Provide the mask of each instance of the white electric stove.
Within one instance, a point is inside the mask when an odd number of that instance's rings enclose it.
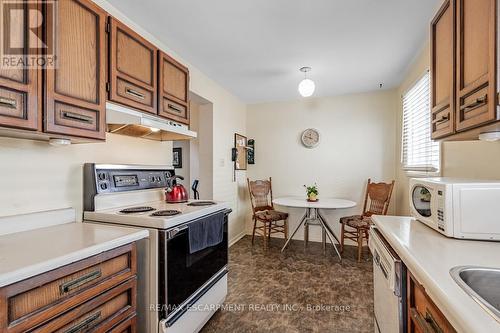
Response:
[[[175,175],[175,170],[168,166],[152,166],[97,164],[84,164],[84,222],[112,224],[134,228],[147,229],[149,233],[149,240],[138,248],[138,324],[139,332],[181,332],[186,333],[199,331],[223,302],[227,293],[228,234],[227,230],[228,216],[231,211],[227,203],[208,200],[189,200],[188,202],[171,204],[164,201],[167,179]],[[223,218],[223,241],[215,245],[194,253],[189,252],[190,226],[198,222],[215,221]]]

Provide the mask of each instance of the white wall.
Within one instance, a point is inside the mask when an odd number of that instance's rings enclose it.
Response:
[[[0,166],[2,190],[0,195],[1,205],[0,215],[14,214],[37,210],[41,210],[72,206],[81,207],[81,166],[83,162],[111,162],[153,164],[171,162],[171,142],[160,146],[151,141],[143,141],[139,139],[117,139],[109,135],[108,143],[73,146],[57,151],[43,143],[29,141],[5,139],[0,138]],[[213,103],[213,113],[206,119],[199,119],[217,127],[209,144],[214,147],[209,149],[213,155],[211,159],[211,166],[206,168],[207,172],[212,171],[211,180],[213,187],[213,198],[230,202],[233,209],[230,219],[229,231],[231,239],[242,234],[244,230],[244,210],[239,211],[240,207],[245,207],[245,203],[238,193],[238,184],[232,181],[231,164],[219,162],[229,160],[234,132],[246,133],[246,105],[170,49],[156,38],[130,20],[117,9],[104,0],[94,0],[96,3],[157,46],[190,68],[190,90],[207,100]]]
[[[184,177],[184,180],[179,180],[179,183],[185,186],[189,194],[190,192],[191,181],[190,174],[190,141],[187,140],[175,141],[174,140],[172,148],[181,148],[182,152],[182,168],[175,168],[175,174]]]
[[[92,0],[161,49],[188,67],[190,71],[190,91],[212,103],[212,113],[204,113],[200,107],[200,123],[212,124],[213,132],[213,139],[211,146],[204,150],[200,140],[200,156],[206,151],[212,149],[212,179],[213,199],[230,202],[233,210],[229,222],[229,236],[231,240],[244,235],[245,223],[244,218],[246,203],[238,193],[239,184],[232,181],[230,164],[226,163],[230,156],[234,132],[245,133],[246,125],[246,105],[220,85],[216,83],[182,57],[152,35],[129,19],[105,0]],[[210,166],[203,167],[200,160],[200,173],[210,172]],[[204,114],[208,119],[203,119]]]
[[[147,164],[171,164],[172,142],[159,142],[112,134],[108,134],[106,143],[76,144],[66,147],[53,147],[44,142],[5,138],[0,138],[0,183],[2,187],[0,194],[0,216],[71,207],[76,208],[78,218],[81,219],[82,212],[83,176],[83,164],[87,162],[104,163]]]
[[[442,176],[447,177],[455,177],[485,179],[500,179],[500,142],[485,142],[477,141],[444,142],[442,145]],[[396,204],[398,215],[409,215],[409,200],[408,196],[409,184],[409,178],[405,172],[401,167],[401,140],[402,104],[401,95],[430,67],[430,44],[427,42],[423,49],[409,68],[407,75],[403,82],[399,88],[397,125],[397,157],[396,161],[397,179]]]
[[[319,197],[334,197],[350,199],[358,203],[356,208],[333,212],[326,216],[334,230],[339,231],[338,217],[360,213],[362,207],[366,182],[369,177],[376,181],[389,181],[395,178],[394,160],[395,156],[396,91],[381,91],[379,92],[323,98],[303,99],[297,101],[249,105],[247,116],[247,134],[256,141],[256,165],[249,165],[248,174],[251,179],[273,177],[273,191],[275,197],[294,195],[305,196],[303,185],[317,183],[319,187]],[[301,131],[310,127],[317,128],[321,134],[321,142],[318,148],[312,149],[304,148],[300,142]],[[292,230],[303,213],[302,209],[289,209]],[[311,239],[320,240],[319,228],[311,232]],[[303,234],[300,230],[297,239],[303,239]],[[247,231],[251,231],[251,224],[248,220]]]
[[[190,179],[191,185],[195,179],[200,179],[200,164],[199,151],[200,141],[199,120],[199,104],[191,101],[190,112],[190,128],[198,133],[197,138],[190,140],[190,148],[189,152],[190,166]]]

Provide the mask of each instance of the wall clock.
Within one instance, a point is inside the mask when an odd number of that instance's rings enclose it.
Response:
[[[307,148],[313,148],[319,145],[320,139],[320,134],[318,130],[316,129],[311,128],[304,130],[302,133],[301,140],[303,145]]]

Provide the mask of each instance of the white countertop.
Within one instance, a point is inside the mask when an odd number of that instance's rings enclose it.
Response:
[[[374,216],[373,221],[384,237],[394,249],[420,284],[422,284],[430,297],[458,332],[477,333],[489,333],[500,332],[500,322],[497,321],[477,303],[454,281],[449,272],[452,267],[468,265],[491,267],[500,267],[500,242],[494,242],[462,240],[447,238],[423,224],[409,217],[381,216]]]
[[[65,224],[27,231],[19,232],[0,236],[0,287],[8,285],[22,280],[109,250],[148,237],[148,231],[128,228],[80,223],[67,223]]]
[[[320,198],[314,202],[310,202],[304,197],[297,197],[291,196],[289,197],[282,197],[274,199],[273,202],[274,204],[287,207],[302,208],[332,209],[340,209],[351,208],[357,205],[355,202],[349,200],[334,198]]]

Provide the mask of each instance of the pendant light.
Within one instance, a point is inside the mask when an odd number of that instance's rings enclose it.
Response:
[[[299,69],[301,70],[300,71],[304,73],[304,79],[299,83],[298,90],[301,96],[303,97],[307,97],[311,96],[314,92],[315,88],[315,84],[312,80],[307,78],[307,73],[311,71],[311,67],[303,67]]]

